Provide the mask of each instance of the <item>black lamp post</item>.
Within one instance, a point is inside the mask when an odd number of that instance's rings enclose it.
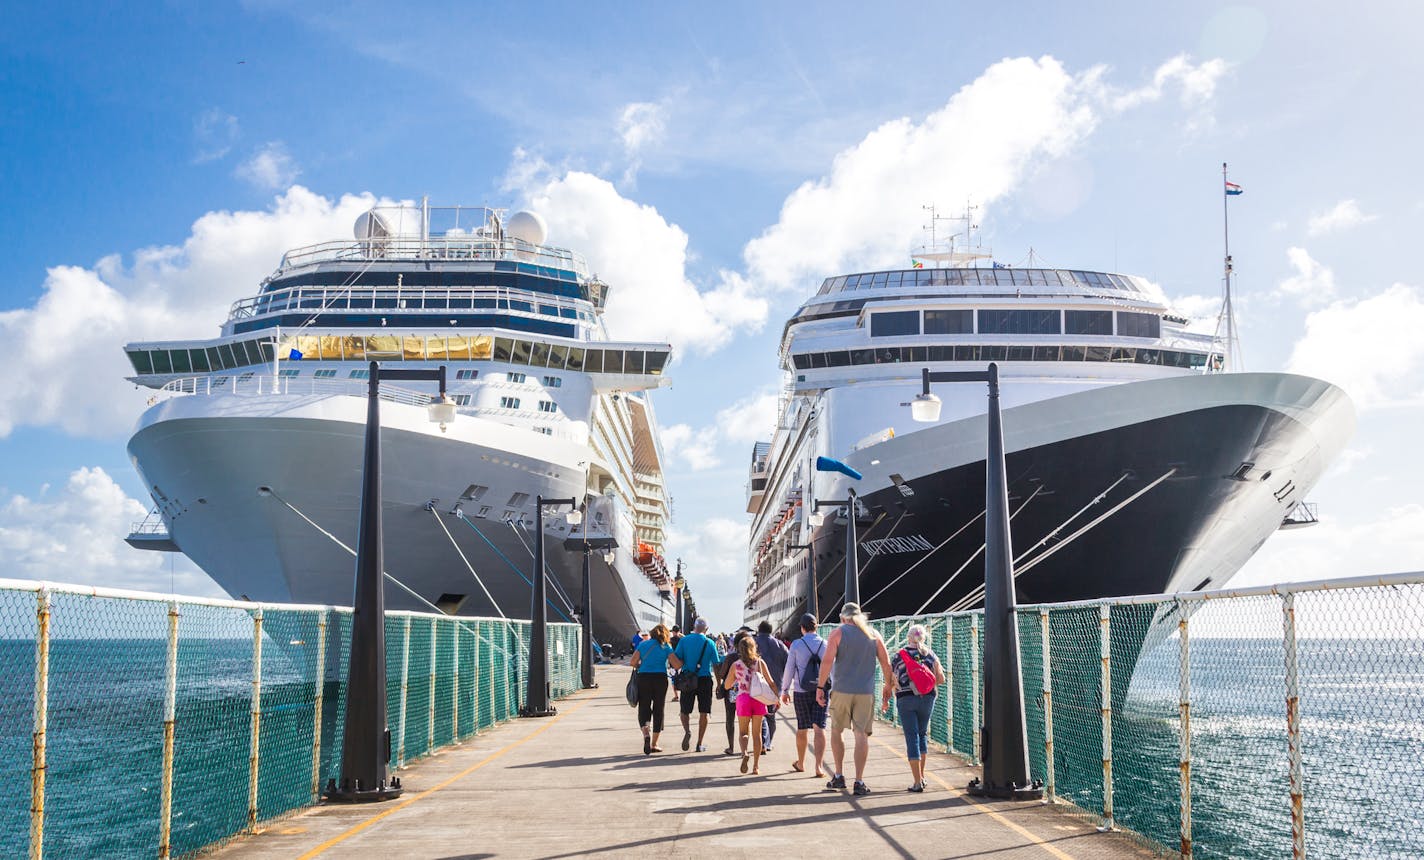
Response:
[[[818,510],[823,507],[841,507],[845,509],[847,520],[845,536],[845,569],[844,602],[860,604],[858,554],[857,549],[856,494],[852,487],[846,500],[816,500],[813,510]]]
[[[984,723],[982,731],[983,777],[972,780],[967,789],[971,795],[1017,799],[1041,799],[1041,784],[1031,779],[1022,686],[1021,665],[1015,611],[1015,597],[1005,457],[997,364],[991,362],[985,371],[941,372],[922,371],[922,391],[910,404],[915,421],[938,421],[941,401],[929,391],[931,382],[987,382],[989,395],[986,462],[984,684]]]
[[[679,558],[677,562],[677,570],[673,584],[676,601],[675,605],[674,624],[682,630],[686,630],[684,591],[686,587],[686,581],[682,574],[683,561]]]
[[[815,569],[815,555],[813,542],[805,544],[791,544],[787,545],[787,550],[807,550],[807,558],[808,570],[807,607],[806,612],[814,617],[819,621],[820,617],[818,602],[818,584]],[[788,556],[786,565],[790,566],[792,560]]]
[[[581,662],[581,680],[584,689],[596,689],[598,685],[595,680],[593,653],[594,639],[593,635],[592,594],[590,566],[590,553],[602,552],[606,564],[612,565],[617,542],[611,535],[607,535],[590,538],[588,532],[591,525],[591,507],[580,519],[581,524],[574,524],[579,533],[572,530],[564,542],[564,549],[571,551],[579,551],[582,555],[582,597],[579,617],[581,624],[582,651]]]
[[[546,587],[544,553],[543,510],[545,506],[570,506],[578,516],[570,515],[571,525],[579,525],[583,520],[577,506],[579,500],[572,498],[552,499],[536,496],[535,542],[530,634],[526,702],[520,713],[521,717],[540,717],[551,716],[557,713],[551,702],[548,668],[546,610]]]
[[[430,419],[444,427],[455,419],[455,405],[446,395],[446,369],[385,369],[373,360],[369,367],[367,424],[366,428],[360,522],[355,569],[352,627],[340,782],[330,779],[323,797],[335,801],[377,801],[398,797],[403,791],[399,777],[387,780],[392,740],[387,726],[384,616],[379,387],[381,379],[439,381],[439,394],[430,405]]]

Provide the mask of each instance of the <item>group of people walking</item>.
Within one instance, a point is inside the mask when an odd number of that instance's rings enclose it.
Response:
[[[814,777],[823,777],[828,717],[833,768],[826,789],[849,790],[856,796],[871,793],[864,780],[878,696],[881,709],[895,699],[904,733],[912,780],[908,792],[924,792],[928,731],[939,685],[945,681],[942,665],[929,646],[927,633],[920,624],[909,627],[904,645],[892,657],[883,638],[869,626],[858,604],[846,603],[841,612],[841,624],[824,639],[817,633],[816,618],[807,614],[800,619],[800,636],[788,645],[774,636],[771,623],[763,621],[756,633],[744,626],[725,645],[709,636],[707,620],[697,619],[693,632],[676,639],[660,624],[635,649],[631,662],[636,674],[638,719],[645,756],[659,752],[670,676],[680,704],[683,752],[692,748],[691,713],[699,713],[695,751],[704,753],[714,694],[724,701],[728,756],[740,755],[740,773],[760,774],[760,758],[772,749],[779,707],[792,706],[796,725],[796,757],[791,770],[804,773],[809,748]],[[853,781],[847,785],[844,767],[847,750],[843,735],[848,728],[853,732]],[[879,668],[885,683],[877,690],[875,669]]]

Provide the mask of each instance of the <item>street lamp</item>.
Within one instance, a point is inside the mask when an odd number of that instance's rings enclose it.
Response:
[[[333,801],[378,801],[398,797],[403,791],[399,777],[387,778],[392,743],[387,725],[384,613],[379,386],[382,379],[438,382],[439,392],[428,408],[430,422],[439,424],[443,433],[455,419],[455,405],[446,394],[446,369],[382,369],[377,361],[369,364],[367,421],[364,443],[364,462],[347,687],[347,696],[340,780],[330,779],[323,797]]]
[[[520,713],[522,717],[542,717],[555,715],[558,711],[552,706],[548,670],[546,611],[546,583],[544,553],[543,511],[545,506],[557,507],[567,505],[578,515],[578,522],[582,522],[582,515],[577,509],[578,500],[574,498],[546,499],[540,495],[536,497],[534,565],[531,604],[531,619],[527,681],[526,702]]]
[[[679,558],[677,562],[677,572],[673,584],[676,597],[674,624],[681,629],[685,629],[684,608],[684,590],[686,586],[686,581],[682,573],[683,561]]]
[[[988,386],[985,541],[984,720],[982,731],[983,777],[972,780],[967,789],[970,795],[1017,799],[1041,799],[1041,783],[1031,780],[1022,687],[1021,666],[1015,611],[1015,599],[1005,457],[997,364],[989,363],[986,371],[932,372],[927,368],[922,369],[922,391],[909,404],[915,421],[933,422],[938,420],[942,402],[930,392],[931,382],[986,382]]]
[[[806,612],[816,618],[819,623],[820,618],[818,604],[818,584],[815,569],[815,556],[813,543],[805,544],[791,544],[787,545],[787,550],[807,550],[808,575],[807,606]],[[788,555],[782,563],[789,568],[794,566],[794,560]]]
[[[617,542],[611,535],[590,539],[588,535],[589,522],[582,511],[576,509],[568,515],[567,522],[574,527],[579,527],[577,535],[572,527],[563,544],[566,550],[581,552],[582,596],[580,614],[582,647],[581,652],[581,680],[583,689],[594,689],[598,687],[595,678],[593,656],[592,605],[592,595],[590,565],[590,553],[602,549],[605,563],[611,566]]]

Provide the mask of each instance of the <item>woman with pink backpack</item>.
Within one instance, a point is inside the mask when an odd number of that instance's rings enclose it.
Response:
[[[892,657],[891,667],[896,677],[896,704],[906,742],[907,756],[914,783],[906,790],[917,793],[924,791],[927,742],[931,718],[937,695],[937,686],[946,683],[941,663],[929,647],[927,641],[928,633],[924,626],[916,624],[908,628],[906,645]]]

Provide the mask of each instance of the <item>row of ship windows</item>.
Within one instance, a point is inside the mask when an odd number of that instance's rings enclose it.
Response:
[[[935,346],[884,347],[795,354],[791,357],[797,370],[828,368],[856,365],[959,361],[1120,362],[1182,368],[1202,368],[1210,362],[1214,368],[1220,365],[1220,355],[1170,350],[1090,346],[946,345]]]
[[[513,396],[501,396],[499,405],[503,408],[516,410],[521,408],[521,399]],[[537,409],[542,413],[557,413],[558,409],[556,401],[539,400]],[[471,402],[471,394],[456,394],[451,397],[458,406],[468,406]],[[333,369],[320,369],[314,372],[315,378],[324,379],[335,378],[337,371]],[[300,376],[300,369],[288,367],[280,370],[280,377],[293,378]],[[352,370],[348,378],[357,379],[369,378],[369,370]],[[562,381],[555,377],[545,377],[546,384],[557,388]],[[524,374],[512,373],[507,375],[510,381],[524,382]],[[469,376],[465,376],[462,370],[460,379],[473,379],[475,372],[471,371]]]
[[[1155,314],[1125,311],[1036,309],[1020,310],[996,309],[951,309],[947,310],[917,310],[872,312],[871,317],[871,337],[929,334],[1045,334],[1094,335],[1157,338],[1161,335],[1161,318]]]
[[[904,286],[1045,286],[1114,288],[1138,293],[1138,288],[1125,276],[1099,272],[1040,269],[1001,268],[917,269],[859,274],[827,279],[822,286],[820,293]]]
[[[463,369],[456,372],[456,381],[463,381],[478,379],[479,370]],[[527,377],[525,373],[519,372],[509,372],[504,374],[505,380],[510,383],[521,384],[526,383]],[[562,387],[562,378],[555,376],[544,375],[541,380],[546,388],[557,388]],[[319,369],[314,372],[315,378],[334,378],[337,374],[336,369]],[[363,369],[349,371],[348,378],[355,379],[369,379],[369,370]],[[288,367],[281,370],[281,377],[298,377],[302,371],[298,368]]]
[[[593,322],[593,313],[579,311],[575,308],[505,299],[412,298],[380,297],[325,298],[322,291],[303,291],[291,296],[279,294],[270,299],[262,298],[255,302],[253,314],[263,314],[308,309],[321,311],[359,309],[386,310],[452,310],[485,309],[510,310]]]
[[[282,336],[276,353],[283,359],[303,359],[337,361],[408,361],[487,360],[552,369],[565,369],[581,372],[661,375],[669,357],[668,350],[593,349],[494,336],[401,336],[397,335],[313,336]],[[126,352],[138,374],[208,372],[272,362],[274,346],[270,340],[249,340],[196,349],[131,349]]]

